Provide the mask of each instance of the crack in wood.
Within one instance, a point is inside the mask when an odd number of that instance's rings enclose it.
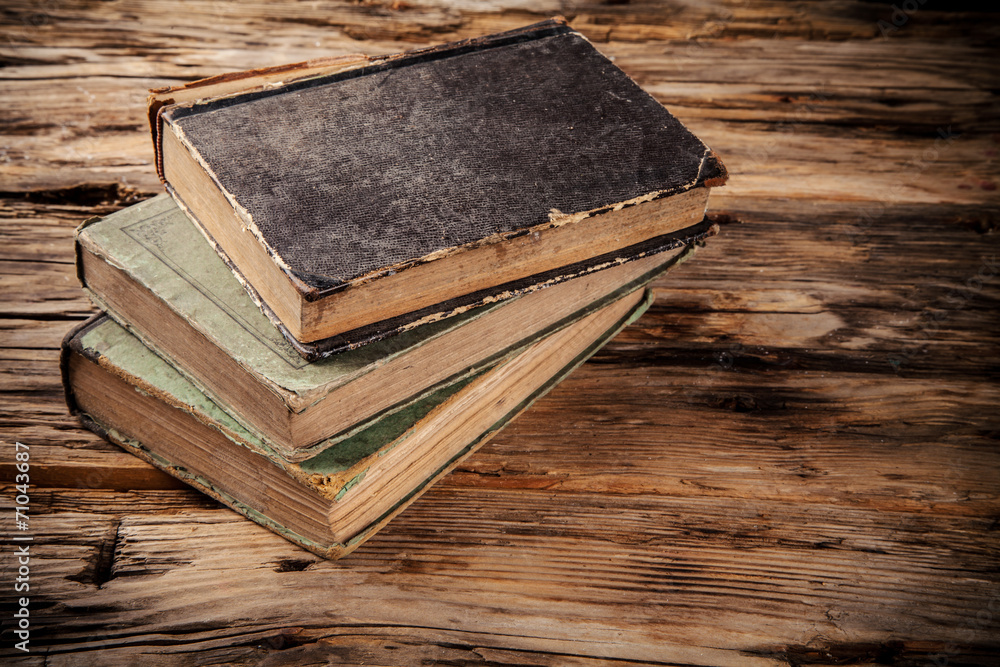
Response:
[[[99,591],[103,585],[114,578],[114,568],[119,542],[120,520],[116,519],[100,541],[92,557],[80,573],[66,577],[67,579],[81,583],[95,586]]]
[[[0,198],[8,198],[40,204],[55,205],[71,205],[87,207],[102,205],[124,206],[134,204],[153,195],[141,192],[117,182],[108,183],[83,183],[63,188],[29,190],[21,192],[11,191],[0,191]]]

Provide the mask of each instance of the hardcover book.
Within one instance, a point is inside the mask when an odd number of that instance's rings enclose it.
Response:
[[[650,300],[648,291],[636,291],[531,344],[525,350],[485,370],[447,386],[311,458],[295,463],[286,461],[141,342],[105,315],[88,322],[67,336],[63,346],[63,376],[69,407],[92,430],[292,541],[324,557],[340,557],[355,548],[510,421],[643,312]]]
[[[336,349],[328,356],[308,364],[258,309],[228,268],[169,196],[162,195],[110,215],[85,222],[76,233],[79,278],[98,305],[181,372],[283,458],[300,461],[445,386],[474,375],[523,349],[541,336],[555,332],[641,287],[688,256],[696,246],[689,244],[567,281],[535,292],[471,310],[353,350]]]
[[[345,58],[334,63],[233,76],[224,81],[155,92],[150,105],[160,176],[257,302],[292,340],[308,343],[334,338],[349,347],[489,303],[670,249],[704,231],[703,218],[710,188],[726,182],[726,171],[713,152],[578,33],[557,19],[514,31],[390,56]]]

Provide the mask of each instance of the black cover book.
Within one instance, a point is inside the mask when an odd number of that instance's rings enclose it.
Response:
[[[700,234],[708,187],[724,183],[727,172],[713,153],[662,106],[563,21],[554,20],[512,32],[397,55],[349,60],[342,69],[213,99],[156,105],[161,177],[255,296],[297,341],[312,342],[336,335],[358,343],[477,305],[665,249]]]

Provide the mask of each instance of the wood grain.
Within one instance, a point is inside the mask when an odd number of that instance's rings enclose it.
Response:
[[[9,622],[15,564],[8,549],[0,557],[3,659],[25,665],[304,665],[317,664],[620,665],[992,665],[1000,652],[999,479],[1000,271],[998,252],[1000,117],[996,14],[955,13],[926,2],[886,35],[877,21],[893,21],[892,3],[740,0],[699,3],[429,0],[301,3],[16,1],[4,3],[0,24],[0,466],[11,482],[14,440],[31,446],[32,652],[14,651]],[[143,118],[145,90],[218,73],[344,53],[383,53],[522,25],[561,12],[722,156],[733,177],[709,202],[723,233],[656,288],[657,302],[644,317],[344,562],[321,561],[79,428],[63,404],[56,351],[63,334],[94,310],[76,283],[71,238],[79,222],[160,192]],[[17,490],[0,485],[8,523]]]

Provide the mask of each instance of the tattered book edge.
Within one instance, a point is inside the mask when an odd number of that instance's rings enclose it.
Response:
[[[247,292],[253,301],[285,338],[288,343],[307,361],[313,361],[370,344],[423,325],[466,312],[471,309],[533,292],[590,273],[665,252],[686,245],[699,243],[719,233],[719,226],[707,217],[697,224],[592,258],[458,297],[395,317],[370,324],[311,343],[305,343],[298,340],[265,302],[224,250],[180,197],[167,185],[168,190],[178,205],[202,233]]]
[[[449,473],[466,458],[477,450],[528,407],[551,390],[628,325],[637,320],[648,308],[653,298],[652,292],[647,289],[643,300],[626,316],[594,342],[581,354],[493,425],[454,456],[451,460],[430,476],[389,510],[345,542],[321,543],[287,529],[277,521],[246,505],[214,487],[210,481],[183,468],[174,466],[167,460],[151,452],[140,443],[109,429],[77,409],[75,401],[71,396],[67,367],[73,339],[102,318],[100,314],[75,328],[64,340],[61,363],[68,404],[83,426],[107,440],[193,487],[284,538],[321,557],[335,559],[345,556],[362,544],[418,498],[439,479]],[[83,347],[77,343],[74,349],[80,353]]]
[[[523,235],[551,227],[580,222],[609,212],[674,195],[699,187],[715,187],[723,185],[728,180],[728,173],[715,152],[706,147],[696,175],[690,182],[667,189],[645,193],[627,201],[615,202],[589,210],[560,215],[546,223],[504,232],[458,246],[436,250],[428,255],[380,268],[363,275],[337,279],[327,276],[308,274],[291,267],[267,241],[250,215],[227,189],[223,187],[209,165],[187,139],[180,127],[175,125],[174,135],[241,219],[241,223],[276,265],[289,283],[307,302],[320,300],[343,289],[360,286],[383,277],[397,274],[409,268],[485,245],[505,242]],[[374,72],[491,48],[563,34],[572,34],[586,40],[582,34],[572,29],[561,16],[545,21],[506,32],[383,56],[373,57],[366,63],[352,63],[335,72],[314,76],[307,76],[280,85],[239,92],[219,97],[159,107],[155,124],[156,162],[160,179],[176,198],[176,194],[166,181],[162,161],[163,125],[193,114],[210,111],[263,97],[336,81],[346,77],[363,76]]]

